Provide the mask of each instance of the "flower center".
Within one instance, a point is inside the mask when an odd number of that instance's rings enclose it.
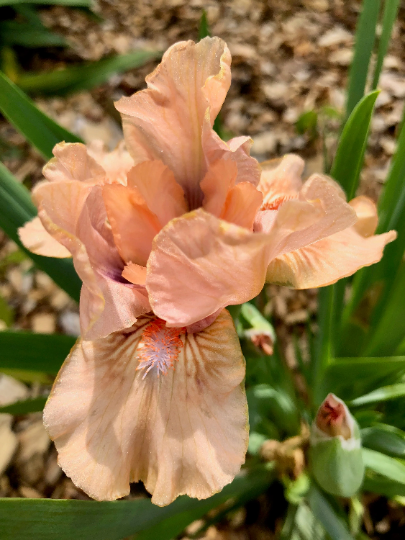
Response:
[[[181,335],[185,330],[178,328],[168,328],[163,320],[157,318],[150,322],[143,332],[140,342],[137,349],[137,355],[139,362],[136,370],[145,370],[143,378],[155,367],[158,377],[162,372],[165,376],[170,368],[174,368],[174,363],[178,358],[179,353],[183,345]]]

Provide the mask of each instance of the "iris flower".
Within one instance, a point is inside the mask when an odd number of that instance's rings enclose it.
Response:
[[[395,238],[395,232],[373,236],[377,219],[373,202],[361,197],[348,204],[340,187],[330,178],[314,174],[302,185],[303,160],[293,155],[259,165],[249,154],[251,139],[241,136],[224,143],[212,128],[230,85],[230,53],[223,40],[207,37],[197,44],[191,41],[176,43],[166,52],[160,65],[146,79],[148,88],[115,104],[123,119],[125,143],[109,154],[98,144],[57,144],[53,158],[44,168],[45,179],[32,193],[39,216],[20,230],[22,242],[37,254],[61,257],[72,255],[75,267],[83,283],[80,302],[81,336],[58,374],[44,412],[44,423],[58,450],[60,466],[78,487],[97,500],[112,500],[128,494],[130,482],[143,481],[155,504],[164,506],[183,493],[200,499],[211,496],[234,478],[244,461],[248,440],[248,415],[244,388],[245,364],[233,322],[225,306],[244,303],[259,294],[266,280],[298,288],[317,287],[329,284],[381,259],[384,245]]]

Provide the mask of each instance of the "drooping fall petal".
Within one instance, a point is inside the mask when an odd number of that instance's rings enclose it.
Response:
[[[177,183],[172,171],[160,161],[147,161],[133,167],[128,175],[128,187],[137,189],[144,200],[149,209],[157,216],[162,227],[170,220],[187,212],[187,206],[182,188]]]
[[[63,258],[70,257],[71,253],[48,233],[44,227],[39,217],[35,217],[34,219],[28,222],[22,227],[18,231],[19,236],[21,241],[25,247],[35,254],[50,257]]]
[[[351,275],[361,268],[376,263],[381,259],[385,245],[395,239],[397,234],[393,231],[365,238],[360,235],[351,227],[305,247],[284,254],[271,262],[268,269],[266,281],[299,289],[314,288],[332,284],[340,279]]]
[[[198,334],[187,334],[184,330],[165,328],[156,319],[146,318],[131,332],[113,334],[102,340],[78,342],[61,369],[44,411],[45,425],[59,452],[59,464],[74,483],[96,500],[112,500],[129,494],[129,482],[141,480],[153,495],[152,502],[161,506],[166,505],[183,493],[201,499],[209,497],[233,479],[244,460],[247,444],[248,421],[246,400],[242,384],[245,372],[244,361],[231,316],[224,310],[212,325]],[[156,363],[147,373],[142,364],[148,355],[160,362],[154,351],[165,343],[173,356],[173,368],[158,376]]]
[[[230,84],[230,53],[224,42],[218,38],[205,38],[196,44],[191,41],[177,43],[168,49],[164,55],[161,64],[146,79],[148,89],[118,100],[116,107],[123,117],[124,132],[128,148],[136,164],[148,160],[161,160],[172,170],[177,181],[183,189],[191,210],[200,204],[202,196],[198,185],[207,170],[201,143],[202,129],[205,113],[209,109],[211,127],[221,107]]]
[[[106,185],[103,189],[103,196],[105,205],[117,248],[122,258],[126,262],[133,262],[140,265],[145,266],[152,246],[152,240],[162,227],[158,218],[148,207],[144,199],[141,195],[138,189],[126,187],[118,185]]]
[[[264,283],[269,251],[267,235],[250,233],[247,229],[230,224],[200,209],[168,223],[154,240],[153,249],[148,261],[146,285],[153,312],[173,326],[187,326],[207,317],[224,306],[243,303],[259,293]]]

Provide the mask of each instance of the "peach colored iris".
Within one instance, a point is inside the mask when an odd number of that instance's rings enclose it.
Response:
[[[58,450],[60,465],[75,483],[95,499],[115,499],[128,494],[130,482],[142,480],[158,506],[168,504],[181,494],[205,499],[231,481],[244,462],[248,437],[247,405],[243,387],[244,361],[231,317],[224,307],[250,300],[260,292],[266,280],[298,288],[317,287],[329,284],[381,259],[384,245],[395,238],[395,233],[373,236],[377,220],[373,202],[361,197],[347,204],[340,188],[332,179],[314,174],[302,185],[303,160],[293,155],[260,165],[249,155],[250,138],[238,137],[225,144],[211,128],[230,86],[230,52],[219,38],[206,38],[199,43],[183,42],[170,47],[157,69],[147,78],[148,88],[115,104],[122,115],[126,145],[108,154],[99,145],[59,144],[54,148],[54,157],[44,168],[45,181],[32,192],[40,215],[21,230],[21,240],[36,253],[61,257],[71,255],[83,284],[80,305],[82,336],[63,365],[44,411],[45,425]]]

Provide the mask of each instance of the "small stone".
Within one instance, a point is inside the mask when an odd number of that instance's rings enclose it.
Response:
[[[45,429],[41,420],[31,423],[23,432],[18,433],[18,437],[20,444],[19,452],[17,457],[18,461],[23,462],[27,461],[36,454],[43,454],[48,450],[51,441]]]
[[[333,64],[337,64],[343,66],[349,66],[351,63],[353,56],[353,50],[344,48],[333,52],[329,57],[329,61]]]
[[[13,418],[11,415],[5,414],[0,414],[0,442],[1,440],[0,449],[0,475],[7,469],[16,450],[18,445],[18,441],[17,437],[11,428],[11,425]]]
[[[51,306],[57,310],[60,310],[64,308],[69,304],[70,300],[70,298],[66,292],[62,290],[57,290],[52,296],[50,300]]]
[[[37,314],[32,317],[32,328],[33,332],[37,333],[41,333],[50,334],[54,333],[56,329],[56,322],[54,314],[40,313],[42,314]]]
[[[334,47],[343,43],[347,44],[351,44],[353,40],[353,35],[342,27],[340,26],[336,26],[329,30],[321,36],[317,43],[321,47]]]
[[[59,322],[62,328],[66,334],[73,336],[78,336],[80,333],[80,315],[76,312],[70,311],[66,311],[60,315]]]
[[[277,143],[277,139],[272,131],[269,131],[262,133],[253,137],[254,143],[252,149],[255,154],[263,154],[272,153],[276,149]]]
[[[21,496],[21,497],[28,498],[42,498],[42,494],[40,493],[35,489],[31,487],[25,486],[20,486],[19,488],[19,492]]]

